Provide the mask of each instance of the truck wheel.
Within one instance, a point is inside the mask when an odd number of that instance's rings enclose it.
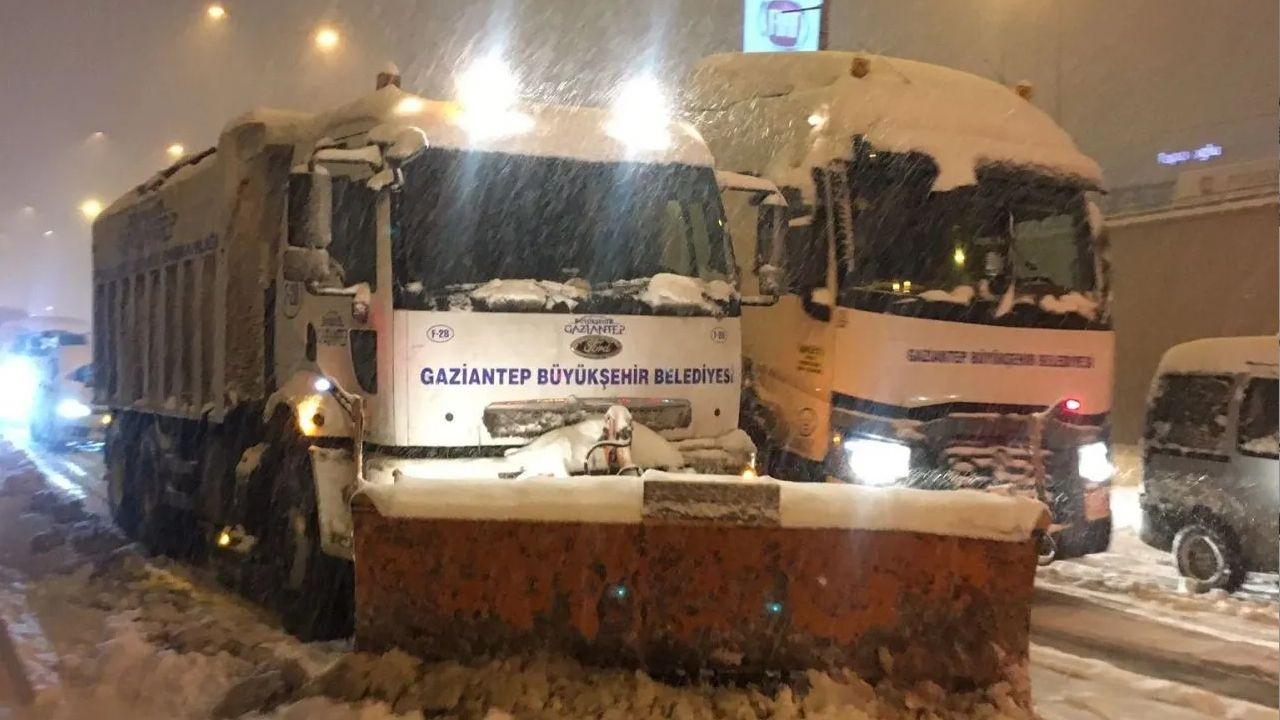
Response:
[[[175,510],[167,505],[164,498],[166,485],[162,449],[153,431],[147,431],[141,442],[134,474],[134,487],[137,500],[137,538],[153,554],[180,557],[183,547],[181,527]]]
[[[132,463],[128,462],[129,454],[125,446],[126,420],[122,418],[110,429],[104,448],[104,455],[106,471],[108,505],[112,518],[118,527],[130,538],[138,539],[138,509],[135,491],[130,482]]]
[[[1212,589],[1236,590],[1242,583],[1245,575],[1238,544],[1231,532],[1214,522],[1194,522],[1180,529],[1173,539],[1172,550],[1177,568],[1192,592],[1205,592]]]
[[[349,637],[353,629],[354,575],[352,562],[325,554],[321,547],[317,503],[310,456],[305,443],[295,438],[285,438],[287,448],[278,458],[271,496],[271,520],[267,526],[262,550],[271,570],[268,576],[272,580],[271,603],[279,612],[285,629],[304,641],[321,640]]]

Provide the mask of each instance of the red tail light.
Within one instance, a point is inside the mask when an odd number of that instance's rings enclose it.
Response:
[[[1079,399],[1073,398],[1069,398],[1064,401],[1063,405],[1065,409],[1070,412],[1078,412],[1082,407],[1082,403]]]

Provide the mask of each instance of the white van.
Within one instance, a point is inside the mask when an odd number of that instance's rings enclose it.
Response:
[[[1280,523],[1280,453],[1278,449],[1280,386],[1277,377],[1277,337],[1238,337],[1204,339],[1178,345],[1167,351],[1158,367],[1149,396],[1143,444],[1141,539],[1149,545],[1172,552],[1179,570],[1194,590],[1238,588],[1246,572],[1277,572]]]

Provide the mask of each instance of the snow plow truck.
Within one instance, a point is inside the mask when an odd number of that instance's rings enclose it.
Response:
[[[693,128],[653,113],[654,103],[622,104],[628,111],[531,105],[491,95],[504,87],[491,69],[479,92],[440,102],[403,91],[393,72],[382,73],[376,91],[345,106],[314,115],[259,110],[231,121],[214,147],[178,162],[115,202],[94,224],[95,332],[99,398],[114,412],[105,447],[109,502],[118,524],[157,552],[204,556],[247,595],[279,613],[286,628],[306,639],[354,634],[357,649],[404,648],[426,657],[464,659],[540,650],[659,673],[760,672],[851,666],[870,679],[890,672],[958,688],[997,682],[1024,661],[1040,503],[971,493],[954,500],[970,511],[953,516],[933,494],[782,482],[752,476],[752,445],[739,428],[741,306],[775,298],[741,296],[711,155]],[[758,187],[761,238],[779,232],[769,187]]]
[[[685,83],[685,108],[723,170],[756,176],[779,187],[792,209],[784,241],[743,267],[743,291],[776,294],[778,303],[743,310],[747,389],[742,423],[759,446],[762,469],[780,477],[857,483],[868,487],[999,488],[1047,498],[1054,517],[1050,558],[1104,552],[1110,543],[1110,414],[1114,369],[1107,245],[1101,214],[1086,194],[1102,188],[1100,169],[1047,114],[1031,103],[1031,86],[1009,87],[950,68],[871,54],[835,51],[791,54],[722,54],[699,60]],[[756,223],[729,205],[731,232]],[[732,232],[740,255],[749,251],[740,232]]]

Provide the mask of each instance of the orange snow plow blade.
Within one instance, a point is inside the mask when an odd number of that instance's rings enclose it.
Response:
[[[902,681],[932,680],[945,688],[973,688],[1003,680],[1027,657],[1030,605],[1036,561],[1032,530],[1047,525],[1047,515],[1037,502],[985,495],[732,480],[688,481],[649,477],[550,479],[376,488],[355,501],[356,645],[374,652],[397,646],[429,659],[471,659],[526,652],[567,654],[590,664],[641,668],[655,675],[752,674],[849,668],[871,682],[887,675]],[[947,511],[981,518],[992,526],[957,536],[967,520],[946,517]]]

